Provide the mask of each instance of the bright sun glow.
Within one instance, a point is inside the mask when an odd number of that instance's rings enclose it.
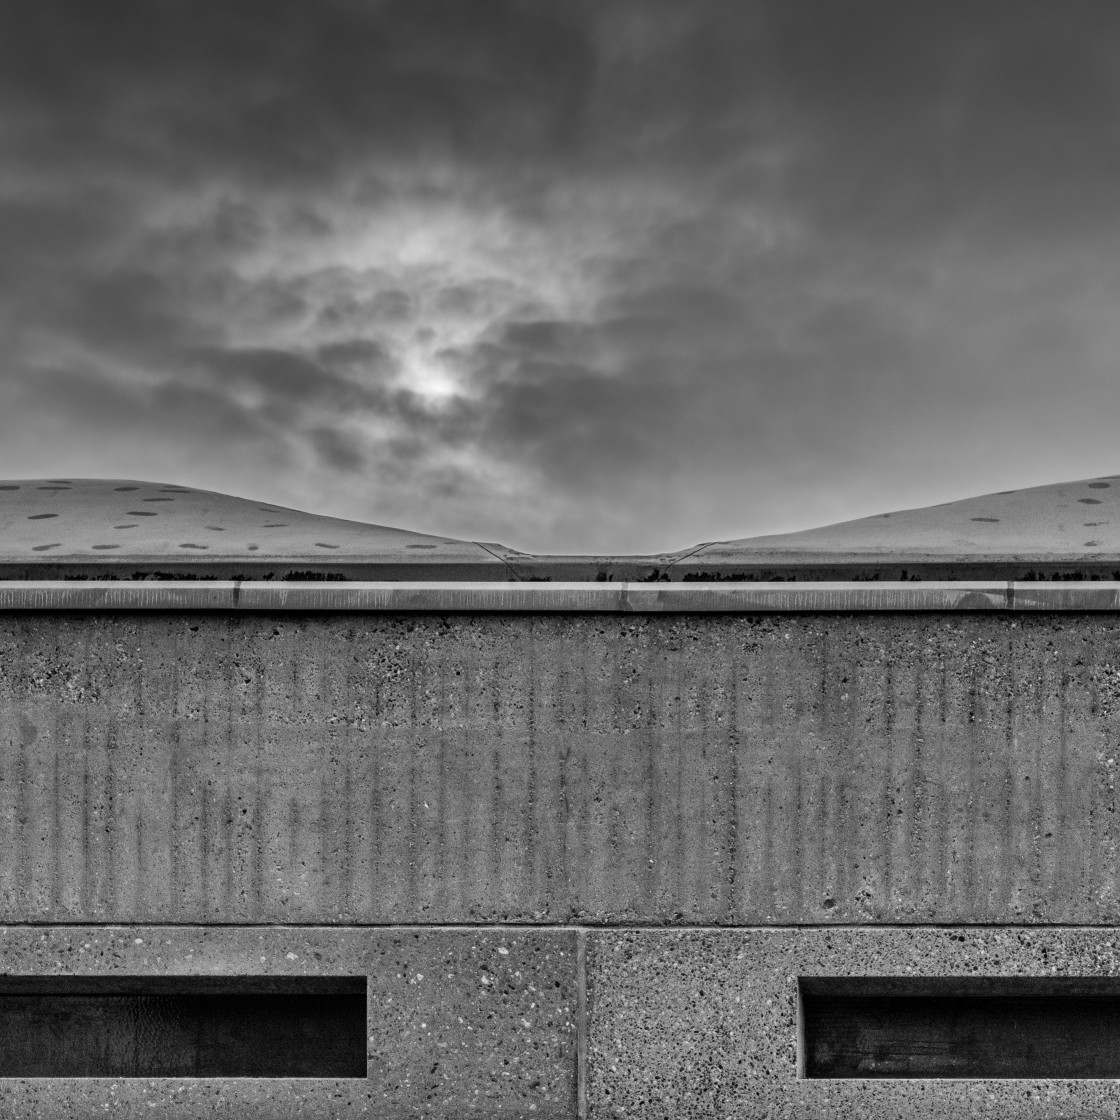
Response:
[[[536,321],[587,323],[595,319],[615,282],[602,262],[621,247],[645,241],[650,210],[678,218],[687,211],[686,201],[670,190],[643,194],[641,184],[627,184],[627,189],[555,191],[542,211],[529,218],[512,212],[502,201],[473,193],[470,182],[444,182],[444,197],[425,196],[422,182],[404,178],[393,196],[371,206],[341,197],[324,227],[294,229],[281,215],[273,215],[274,237],[263,240],[237,263],[242,279],[266,291],[280,279],[301,296],[294,312],[279,319],[240,312],[236,341],[240,346],[291,347],[315,353],[318,348],[367,342],[373,348],[369,366],[354,376],[369,377],[404,390],[433,405],[476,394],[490,371],[478,367],[488,343],[499,343],[508,325]],[[643,196],[643,206],[634,207],[635,191]],[[609,354],[598,357],[609,367]]]
[[[449,362],[439,354],[440,346],[437,339],[412,339],[404,344],[397,356],[400,364],[400,385],[430,402],[443,401],[462,394],[465,387],[450,366]]]

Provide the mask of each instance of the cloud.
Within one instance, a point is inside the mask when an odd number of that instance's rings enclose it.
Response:
[[[661,549],[1112,469],[1120,180],[1120,14],[1095,0],[944,3],[624,0],[246,0],[214,5],[178,0],[39,0],[0,9],[0,353],[0,474],[146,475],[425,530],[561,551]]]
[[[0,83],[10,122],[8,141],[24,159],[46,169],[86,169],[98,177],[111,169],[172,186],[183,176],[198,186],[217,172],[261,187],[281,178],[298,187],[330,180],[348,165],[374,155],[442,153],[456,158],[505,160],[565,143],[578,125],[593,56],[579,27],[556,10],[504,0],[328,0],[312,6],[297,0],[240,0],[233,4],[199,6],[187,0],[107,0],[95,7],[72,0],[45,0],[39,5],[9,5],[1,22]]]

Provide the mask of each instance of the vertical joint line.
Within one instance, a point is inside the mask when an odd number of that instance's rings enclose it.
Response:
[[[514,567],[506,557],[502,556],[492,548],[480,541],[471,542],[500,561],[505,566],[509,573],[508,580],[520,582],[521,578]]]
[[[804,991],[800,976],[796,980],[796,1076],[799,1080],[806,1078],[806,1045]]]
[[[576,1056],[576,1100],[578,1120],[587,1120],[588,1111],[587,1102],[588,1040],[587,1005],[586,929],[580,928],[577,932],[576,960],[577,968]]]

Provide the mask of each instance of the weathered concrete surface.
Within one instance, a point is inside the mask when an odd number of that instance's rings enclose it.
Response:
[[[460,540],[311,514],[259,501],[163,483],[101,479],[0,480],[0,580],[92,578],[114,580],[221,579],[619,581],[729,580],[735,581],[1076,579],[1120,579],[1120,484],[1111,476],[972,498],[931,507],[896,512],[795,533],[705,543],[678,551],[636,555],[533,555],[499,544]]]
[[[0,1114],[27,1120],[67,1120],[105,1114],[124,1117],[228,1115],[251,1120],[368,1116],[394,1120],[424,1116],[451,1119],[469,1115],[521,1118],[569,1118],[575,1116],[577,976],[574,931],[477,929],[465,930],[148,927],[0,928],[0,972],[48,975],[217,975],[368,975],[368,1070],[366,1079],[141,1078],[0,1079]]]
[[[984,562],[1032,561],[1038,564],[1078,564],[1089,559],[1106,559],[1116,565],[1120,560],[1120,478],[1115,475],[990,494],[927,507],[891,512],[797,532],[709,543],[689,554],[693,562],[716,561],[754,566],[766,562],[820,564],[876,560],[886,562]]]
[[[133,610],[313,613],[323,612],[357,614],[392,612],[461,613],[508,612],[623,613],[757,613],[764,610],[787,613],[966,610],[1073,610],[1120,611],[1120,581],[1021,583],[994,581],[824,583],[808,582],[645,582],[377,581],[111,580],[77,579],[73,580],[0,580],[0,611]]]
[[[1120,945],[1115,931],[1099,929],[844,929],[823,930],[601,930],[588,933],[588,1115],[693,1120],[722,1118],[911,1120],[917,1117],[945,1120],[1115,1117],[1120,1114],[1120,1083],[1114,1080],[799,1079],[798,979],[809,976],[946,976],[1120,976]]]
[[[700,924],[1117,922],[1120,908],[1116,775],[1120,769],[1120,621],[1112,616],[956,614],[839,616],[221,616],[204,614],[0,615],[0,898],[0,920],[50,922],[679,922]]]
[[[282,579],[330,575],[335,578],[502,579],[509,574],[504,561],[478,543],[302,512],[268,503],[163,483],[102,479],[41,479],[0,481],[0,574],[9,579],[99,575],[114,579],[165,578],[170,574],[227,579],[253,572],[257,578]]]

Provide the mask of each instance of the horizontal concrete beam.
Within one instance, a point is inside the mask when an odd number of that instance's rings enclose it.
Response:
[[[1091,612],[581,613],[163,611],[0,612],[0,922],[284,922],[338,924],[579,921],[592,924],[1075,924],[1120,927],[1120,827],[1115,809],[1120,737],[1120,616]]]
[[[66,580],[62,581],[0,581],[0,610],[177,610],[397,612],[603,612],[612,613],[930,611],[1120,611],[1120,581],[1042,582],[981,581],[709,583],[699,582],[400,582],[130,581]]]

